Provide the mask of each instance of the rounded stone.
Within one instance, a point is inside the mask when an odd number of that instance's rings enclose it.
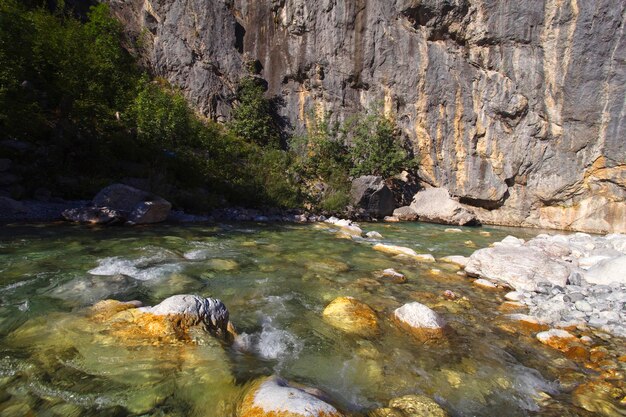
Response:
[[[406,395],[401,397],[393,399],[389,402],[389,407],[395,409],[401,410],[406,417],[448,417],[448,413],[432,399],[423,395]]]
[[[401,327],[409,331],[420,340],[426,340],[431,338],[435,338],[443,336],[446,323],[444,319],[440,317],[437,313],[428,307],[418,302],[412,302],[399,307],[394,312],[394,318]]]
[[[251,386],[241,403],[239,409],[239,417],[344,417],[341,413],[334,407],[321,399],[318,390],[298,386],[276,376],[259,379]]]
[[[333,326],[345,332],[367,337],[375,335],[379,332],[379,328],[378,319],[374,311],[366,304],[359,301],[352,297],[339,297],[332,301],[323,311],[323,316],[326,321]]]

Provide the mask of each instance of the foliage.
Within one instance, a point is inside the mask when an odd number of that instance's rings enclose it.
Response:
[[[416,164],[398,142],[398,136],[396,126],[392,121],[381,114],[371,112],[349,122],[349,129],[351,133],[352,145],[349,152],[352,163],[351,174],[356,177],[364,175],[377,175],[387,178],[399,173],[404,169],[413,169]]]
[[[232,118],[229,124],[229,128],[234,135],[238,136],[247,141],[265,147],[271,147],[278,148],[280,144],[280,138],[278,130],[272,114],[272,107],[271,103],[264,95],[264,87],[253,77],[246,77],[240,81],[237,93],[237,99],[238,103],[233,109],[232,114]]]
[[[126,177],[149,178],[168,199],[199,210],[215,204],[225,197],[229,203],[252,206],[267,205],[288,208],[301,207],[304,202],[327,211],[340,212],[348,203],[351,175],[374,174],[389,176],[413,163],[399,145],[393,122],[375,113],[361,115],[342,125],[330,122],[331,115],[312,117],[306,134],[292,139],[288,150],[281,149],[281,124],[259,78],[252,76],[241,79],[231,120],[225,128],[194,113],[181,92],[161,79],[153,79],[139,70],[134,59],[123,47],[123,29],[104,3],[93,7],[84,21],[74,18],[59,1],[54,12],[35,5],[46,3],[41,0],[24,1],[0,0],[0,139],[17,139],[31,143],[35,151],[23,156],[24,176],[32,179],[31,188],[46,186],[70,198],[88,198],[101,186]]]
[[[147,145],[165,151],[174,149],[178,146],[184,145],[198,132],[194,132],[197,128],[194,117],[185,99],[179,91],[160,86],[157,82],[150,82],[145,75],[142,79],[138,93],[134,100],[132,107],[131,117],[136,125],[138,140]]]

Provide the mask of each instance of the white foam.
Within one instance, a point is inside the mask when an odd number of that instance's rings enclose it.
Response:
[[[125,275],[143,281],[147,281],[169,275],[180,270],[183,266],[179,264],[166,264],[142,268],[137,266],[149,263],[149,259],[144,257],[133,260],[125,259],[118,257],[108,257],[100,260],[98,266],[88,271],[91,275],[103,275],[107,276],[119,274]]]
[[[291,333],[285,330],[276,328],[270,323],[264,323],[261,331],[256,333],[251,334],[243,333],[236,338],[235,343],[235,347],[239,350],[255,354],[264,359],[278,360],[282,361],[289,358],[297,357],[303,348],[303,343],[295,336]]]
[[[185,259],[192,260],[204,260],[208,259],[211,255],[211,251],[207,249],[195,249],[197,250],[192,250],[187,252],[183,255]]]

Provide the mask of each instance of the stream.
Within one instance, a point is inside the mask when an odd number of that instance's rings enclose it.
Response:
[[[574,384],[585,381],[587,371],[529,335],[512,333],[501,328],[506,313],[498,309],[505,293],[478,288],[451,263],[401,260],[371,249],[376,242],[399,245],[439,258],[451,255],[467,255],[511,234],[526,239],[541,233],[537,230],[484,227],[451,231],[445,226],[417,223],[362,223],[362,230],[380,232],[382,239],[342,239],[328,225],[233,223],[94,228],[63,224],[8,225],[0,227],[0,414],[20,416],[233,416],[246,387],[257,378],[274,374],[324,391],[336,406],[350,415],[360,416],[398,396],[420,392],[436,400],[452,416],[541,416],[593,415],[573,405],[570,393]],[[230,318],[240,336],[229,346],[207,336],[194,343],[135,345],[111,337],[84,318],[84,310],[101,299],[136,300],[151,306],[174,294],[194,294],[221,299],[230,310]],[[445,318],[454,332],[443,344],[417,343],[390,320],[393,310],[412,300],[427,304]],[[321,312],[334,298],[349,295],[373,307],[381,321],[381,333],[371,339],[344,333],[325,322]],[[384,280],[378,272],[391,267],[407,276],[404,283]],[[448,289],[459,296],[455,301],[441,296]]]

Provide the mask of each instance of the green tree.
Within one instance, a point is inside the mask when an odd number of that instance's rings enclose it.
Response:
[[[233,108],[231,120],[228,125],[229,129],[236,135],[251,143],[255,143],[261,146],[278,148],[280,145],[280,138],[277,126],[272,115],[272,109],[271,102],[265,97],[263,86],[259,84],[254,77],[246,77],[240,81],[237,93],[237,105]]]
[[[139,90],[133,104],[131,116],[136,123],[137,137],[139,141],[153,148],[172,151],[177,147],[188,143],[196,133],[193,124],[193,115],[186,101],[180,92],[161,85],[156,82],[151,82],[145,76],[141,82]]]
[[[373,175],[379,175],[386,178],[394,175],[405,169],[413,169],[416,164],[405,149],[399,143],[398,133],[394,122],[379,113],[369,113],[350,122],[347,127],[348,133],[351,137],[352,145],[349,152],[352,164],[350,172],[352,176]]]

